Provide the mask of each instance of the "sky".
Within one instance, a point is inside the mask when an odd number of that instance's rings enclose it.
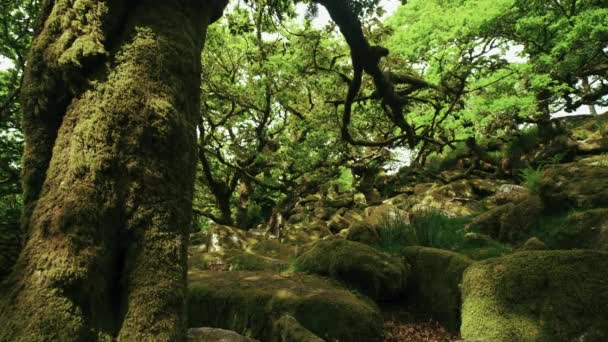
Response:
[[[318,16],[313,20],[313,26],[318,29],[323,27],[329,23],[331,19],[326,9],[322,6],[318,6],[319,8]],[[395,12],[395,11],[400,4],[400,0],[381,0],[380,4],[386,12],[385,16],[388,16]],[[297,11],[303,16],[306,11],[306,4],[298,4],[296,7]]]

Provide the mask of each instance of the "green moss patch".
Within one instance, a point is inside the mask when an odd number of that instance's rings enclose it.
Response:
[[[279,320],[286,314],[292,316],[301,327],[328,341],[358,341],[365,342],[382,341],[382,317],[374,303],[338,286],[330,280],[303,274],[279,274],[264,272],[190,272],[189,277],[189,325],[194,327],[199,326],[210,326],[233,330],[242,334],[265,341],[274,341],[280,339],[276,336],[303,333],[302,330],[290,333],[285,332],[286,323]]]
[[[385,300],[397,297],[401,294],[409,275],[409,268],[400,258],[390,256],[362,243],[336,238],[319,240],[312,247],[297,258],[293,264],[296,270],[330,277],[340,281],[350,287],[376,300]]]
[[[574,251],[535,251],[523,252],[475,263],[464,272],[462,289],[463,295],[461,335],[466,339],[479,339],[498,342],[505,341],[602,341],[608,340],[608,252],[576,250]]]

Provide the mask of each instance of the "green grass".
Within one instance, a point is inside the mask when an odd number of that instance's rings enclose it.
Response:
[[[448,250],[460,253],[476,260],[480,260],[512,253],[511,246],[499,243],[484,235],[466,231],[465,226],[473,218],[469,217],[451,218],[437,211],[428,211],[417,214],[413,220],[408,224],[406,219],[397,215],[386,217],[379,227],[380,242],[376,247],[384,252],[396,255],[400,254],[404,247],[411,246],[423,246]]]
[[[540,184],[542,180],[543,176],[543,166],[536,167],[538,168],[528,167],[523,169],[519,171],[519,174],[523,184],[532,194],[538,194],[540,190]]]
[[[450,218],[437,211],[419,212],[408,224],[406,218],[396,215],[392,215],[385,217],[378,230],[380,237],[380,241],[378,248],[388,253],[397,254],[401,251],[403,247],[415,245],[452,250],[457,250],[462,244],[464,240],[464,225],[468,222],[469,218]]]

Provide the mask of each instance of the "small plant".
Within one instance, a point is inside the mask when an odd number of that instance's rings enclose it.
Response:
[[[533,194],[538,194],[540,190],[540,183],[541,183],[544,171],[543,172],[544,167],[542,166],[536,167],[538,168],[529,167],[522,169],[519,174],[525,187]]]

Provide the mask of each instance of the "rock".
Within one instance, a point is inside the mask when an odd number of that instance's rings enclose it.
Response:
[[[544,242],[543,242],[539,239],[536,237],[531,237],[526,241],[522,247],[522,250],[529,251],[542,250],[546,250],[547,248]]]
[[[337,214],[336,214],[334,215],[333,215],[329,222],[328,226],[329,228],[332,233],[336,233],[342,230],[343,229],[348,228],[350,224],[351,223],[342,216]]]
[[[540,195],[546,208],[555,211],[566,210],[574,208],[581,209],[587,209],[601,207],[608,207],[608,157],[604,155],[584,159],[576,162],[549,166],[545,168],[544,175],[540,185]]]
[[[320,201],[322,198],[320,194],[314,194],[307,196],[299,201],[299,202],[304,204],[307,203]]]
[[[322,206],[318,206],[314,208],[314,216],[319,219],[324,220],[329,220],[331,216],[335,214],[337,210],[336,208]]]
[[[422,195],[424,194],[431,189],[439,185],[435,184],[437,183],[420,183],[415,185],[413,191],[415,195]]]
[[[494,238],[504,242],[514,242],[522,238],[526,237],[531,228],[535,226],[543,210],[543,207],[539,197],[535,196],[528,196],[526,199],[518,203],[508,203],[485,212],[475,217],[467,227],[469,229],[475,229]]]
[[[588,250],[574,250],[572,251],[532,251],[516,253],[475,263],[464,272],[462,290],[463,297],[461,334],[463,339],[481,339],[495,342],[530,341],[608,341],[608,253]]]
[[[528,198],[530,192],[524,187],[519,185],[511,184],[502,184],[498,189],[495,194],[487,197],[482,200],[484,206],[491,209],[497,206],[503,205],[509,203],[518,203]]]
[[[380,236],[376,226],[361,222],[357,222],[352,225],[348,230],[348,234],[346,235],[346,239],[352,241],[363,243],[367,245],[374,246],[380,243]]]
[[[244,251],[237,249],[225,249],[220,252],[213,252],[205,253],[191,249],[189,251],[189,257],[188,259],[190,271],[202,271],[206,270],[223,271],[249,270],[254,271],[273,271],[277,272],[285,270],[289,267],[289,262]]]
[[[409,216],[406,211],[401,210],[394,206],[389,204],[383,204],[378,206],[367,207],[364,212],[364,222],[369,225],[380,226],[388,221],[395,220],[403,220],[409,222]]]
[[[218,225],[212,225],[206,233],[207,239],[206,247],[209,252],[220,252],[226,249],[245,249],[249,244],[257,242],[259,238],[243,230],[233,227]]]
[[[511,249],[508,245],[503,245],[484,234],[469,232],[464,235],[464,240],[460,252],[475,260],[482,260],[494,257],[496,257],[511,253]]]
[[[375,188],[370,191],[370,192],[366,194],[366,202],[370,205],[377,205],[381,203],[382,203],[382,197],[379,191]]]
[[[191,342],[259,342],[259,341],[243,336],[235,332],[223,329],[203,327],[204,328],[192,328],[188,330],[188,341]]]
[[[306,219],[306,215],[303,213],[298,213],[290,216],[287,221],[288,223],[293,224],[299,223],[305,220]]]
[[[274,322],[273,329],[276,341],[297,342],[326,342],[317,336],[307,329],[302,326],[293,316],[289,315],[283,315],[281,318]]]
[[[318,220],[311,222],[304,223],[298,226],[288,226],[284,227],[281,233],[281,239],[283,243],[287,242],[297,244],[302,244],[317,240],[322,238],[326,236],[332,235],[331,231],[323,221]]]
[[[362,243],[336,238],[330,238],[318,241],[307,251],[302,254],[295,260],[294,265],[297,270],[329,277],[340,281],[350,287],[357,290],[375,300],[388,300],[398,297],[402,292],[409,276],[409,268],[401,259],[390,256]]]
[[[362,193],[356,193],[354,196],[353,201],[354,199],[355,204],[360,205],[366,206],[367,204],[367,202],[364,194]]]
[[[350,207],[354,204],[354,200],[352,195],[342,195],[333,200],[328,200],[324,201],[324,205],[328,207],[339,209],[340,208],[346,208]]]
[[[401,195],[390,200],[401,209],[410,212],[420,212],[437,211],[449,217],[460,217],[472,215],[473,213],[482,209],[481,203],[478,200],[478,196],[475,192],[473,186],[466,180],[460,180],[444,185],[440,185],[433,183],[429,183],[417,184],[414,191],[415,195],[407,197]]]
[[[407,293],[407,300],[417,308],[442,323],[449,330],[455,332],[459,330],[461,301],[460,287],[463,271],[473,263],[471,259],[463,255],[445,250],[416,246],[404,248],[402,254],[412,267],[412,276],[408,282]]]
[[[328,341],[379,342],[383,340],[382,317],[376,305],[366,298],[338,286],[330,280],[311,275],[297,274],[279,274],[264,272],[195,272],[189,274],[189,298],[188,314],[190,326],[214,326],[246,334],[262,341],[280,341],[280,335],[285,336],[285,322],[279,322],[284,315],[290,315],[305,329]]]
[[[499,181],[487,179],[473,179],[468,181],[471,186],[472,186],[473,190],[477,195],[482,196],[486,196],[494,194],[498,191],[503,184]]]
[[[608,250],[608,245],[605,238],[608,230],[608,208],[599,208],[590,210],[576,211],[567,214],[563,219],[559,217],[546,228],[551,237],[550,246],[555,249],[574,249],[578,248]]]

